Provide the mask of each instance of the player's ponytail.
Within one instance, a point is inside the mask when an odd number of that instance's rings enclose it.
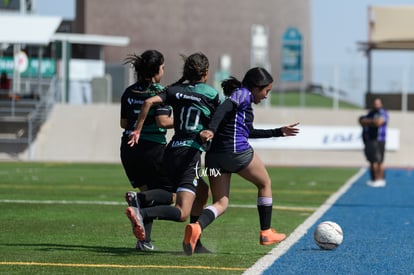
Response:
[[[229,96],[236,90],[242,87],[242,83],[234,77],[230,77],[230,78],[223,81],[221,85],[222,89],[223,87],[223,92],[225,96]]]
[[[171,86],[183,84],[186,80],[186,79],[183,75],[179,80],[172,84],[171,85]]]
[[[164,57],[159,51],[155,50],[148,50],[140,55],[132,54],[127,56],[124,61],[124,64],[130,64],[134,69],[136,76],[137,82],[144,84],[145,86],[149,86],[151,84],[152,78],[158,74],[160,69],[160,66],[164,64]]]
[[[203,53],[199,52],[191,55],[187,57],[181,54],[184,61],[183,74],[181,78],[176,82],[171,85],[176,85],[181,84],[187,81],[191,84],[194,84],[198,82],[207,74],[209,67],[209,62],[207,57]]]

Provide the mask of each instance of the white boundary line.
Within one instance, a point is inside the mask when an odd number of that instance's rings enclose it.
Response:
[[[366,170],[366,168],[362,168],[362,169],[346,182],[338,191],[333,194],[309,217],[298,227],[282,242],[273,249],[265,256],[260,259],[251,267],[244,272],[243,275],[254,275],[261,274],[269,267],[279,258],[288,251],[288,249],[296,243],[300,238],[306,234],[309,228],[313,226],[316,221],[343,195],[356,181]]]

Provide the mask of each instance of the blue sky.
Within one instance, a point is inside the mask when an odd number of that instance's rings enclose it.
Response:
[[[414,0],[312,0],[312,65],[314,82],[339,87],[347,92],[350,101],[361,104],[366,88],[366,58],[363,53],[357,50],[357,42],[367,41],[368,33],[368,6],[414,5]],[[414,81],[410,81],[408,75],[414,75],[414,52],[390,51],[373,51],[373,90],[378,92],[393,91],[400,91],[404,88],[413,91]]]
[[[75,0],[36,0],[36,4],[37,12],[42,15],[56,16],[57,15],[61,16],[66,20],[73,20],[75,16]]]

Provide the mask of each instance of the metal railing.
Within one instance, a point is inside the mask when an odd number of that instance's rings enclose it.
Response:
[[[13,95],[7,99],[0,101],[0,123],[2,126],[0,130],[0,143],[7,144],[17,144],[24,145],[28,150],[28,154],[29,160],[33,158],[33,142],[40,127],[47,119],[54,105],[58,84],[56,78],[40,81],[36,80],[30,80],[22,81],[21,91],[25,91],[17,95]],[[14,154],[17,152],[9,152],[8,153]]]

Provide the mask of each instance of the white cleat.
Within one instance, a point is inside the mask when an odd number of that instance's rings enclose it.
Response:
[[[371,187],[379,188],[380,187],[385,187],[386,185],[386,181],[383,179],[379,179],[381,180],[370,181],[372,180],[367,181],[367,185]]]

